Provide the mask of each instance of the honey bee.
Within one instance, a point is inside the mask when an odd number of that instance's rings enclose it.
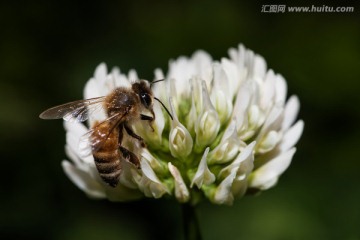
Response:
[[[58,119],[62,118],[67,121],[83,122],[87,120],[91,114],[98,109],[104,109],[107,115],[107,119],[101,122],[95,124],[93,128],[82,137],[82,139],[87,139],[91,147],[91,152],[94,158],[96,167],[100,176],[105,183],[112,187],[116,187],[118,183],[122,168],[122,161],[128,161],[140,169],[140,162],[138,157],[132,152],[122,145],[123,135],[125,130],[127,134],[139,142],[141,147],[145,147],[146,145],[142,137],[138,136],[132,129],[132,125],[139,120],[147,121],[152,129],[151,123],[155,120],[155,115],[153,109],[153,103],[155,99],[161,104],[172,119],[172,116],[169,111],[159,99],[153,96],[151,85],[164,80],[165,79],[154,81],[150,84],[147,80],[140,80],[132,83],[131,88],[119,87],[113,90],[109,95],[100,97],[70,102],[65,104],[53,107],[42,112],[39,117],[42,119]],[[150,113],[150,116],[144,112]]]

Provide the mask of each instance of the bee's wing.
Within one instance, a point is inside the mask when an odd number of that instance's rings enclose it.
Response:
[[[41,113],[39,117],[43,119],[58,119],[62,118],[67,121],[74,122],[82,122],[88,119],[91,114],[99,109],[103,109],[103,103],[106,97],[102,96],[104,97],[99,97],[90,99],[80,100],[64,104],[50,108]]]
[[[100,123],[95,126],[89,131],[83,135],[80,139],[79,146],[80,155],[84,157],[89,156],[93,152],[99,150],[107,140],[112,131],[122,122],[124,117],[127,113],[117,113]]]

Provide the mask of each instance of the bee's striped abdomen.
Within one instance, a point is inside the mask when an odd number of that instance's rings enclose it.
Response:
[[[121,157],[119,149],[119,144],[118,131],[119,131],[116,127],[109,135],[108,137],[98,150],[93,150],[92,154],[93,154],[96,166],[100,176],[103,180],[105,182],[112,187],[116,187],[118,183],[121,172],[121,163],[120,159]],[[98,131],[94,132],[93,140],[96,140],[96,134],[106,133],[108,130],[106,126],[96,130]]]

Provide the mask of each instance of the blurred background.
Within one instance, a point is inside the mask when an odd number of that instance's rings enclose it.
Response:
[[[241,43],[263,56],[270,67],[287,78],[289,95],[297,94],[301,102],[300,118],[305,120],[305,128],[292,164],[274,188],[254,197],[246,197],[238,201],[231,207],[200,204],[198,212],[204,239],[317,239],[360,239],[360,162],[358,157],[360,138],[360,17],[358,4],[343,1],[339,4],[327,2],[327,6],[354,6],[354,13],[261,13],[263,4],[281,4],[283,2],[242,4],[232,1],[156,2],[138,1],[123,3],[88,2],[64,0],[60,1],[1,1],[0,6],[0,136],[1,160],[0,239],[182,239],[181,208],[174,202],[166,200],[145,200],[129,203],[114,203],[90,200],[70,182],[63,172],[59,162],[66,157],[64,152],[65,136],[61,121],[43,121],[38,118],[40,112],[51,106],[81,98],[84,85],[100,62],[106,62],[109,68],[119,66],[124,73],[134,67],[142,78],[153,79],[153,69],[160,67],[166,71],[169,59],[191,54],[198,49],[203,49],[217,59],[227,55],[227,50]],[[324,5],[309,2],[290,6]]]

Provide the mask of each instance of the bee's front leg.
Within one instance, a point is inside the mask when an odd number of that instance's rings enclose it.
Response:
[[[154,117],[148,116],[146,115],[140,114],[140,119],[143,120],[149,121],[149,125],[151,128],[154,133],[154,129],[151,124],[154,120],[156,118]]]
[[[126,131],[128,134],[129,135],[134,138],[138,140],[140,143],[142,147],[146,147],[146,145],[143,139],[144,138],[142,138],[133,132],[133,131],[128,125],[124,124],[124,127]]]

